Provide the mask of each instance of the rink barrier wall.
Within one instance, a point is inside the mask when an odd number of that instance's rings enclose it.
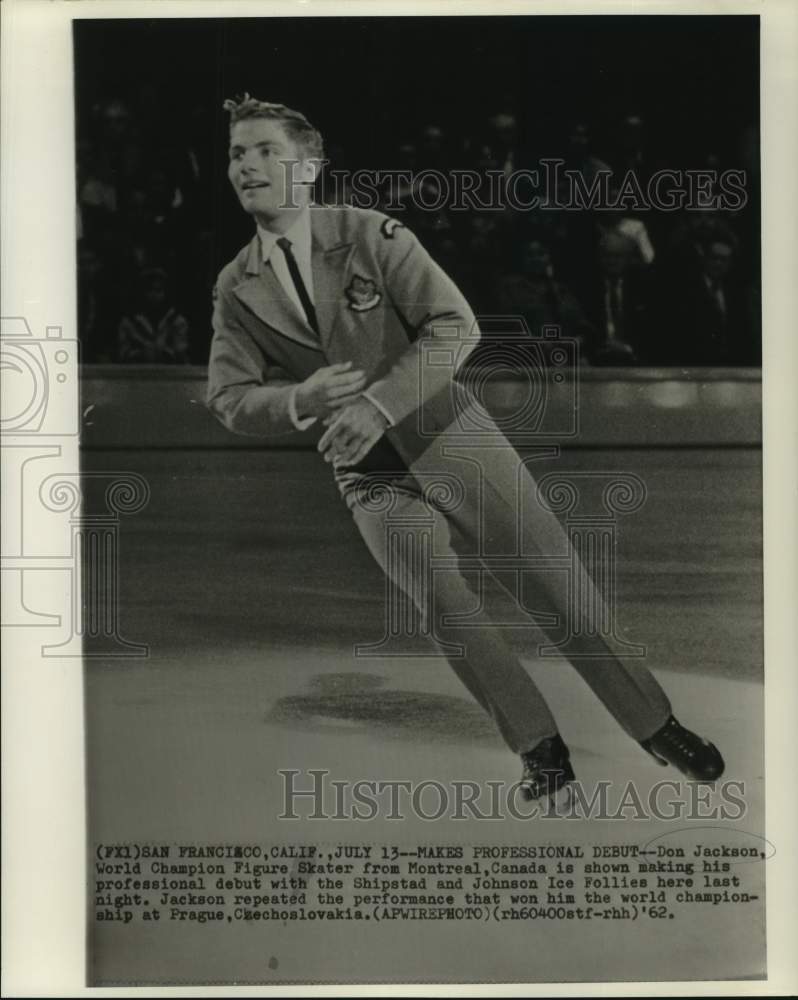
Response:
[[[576,382],[572,376],[545,386],[545,417],[535,433],[541,440],[573,447],[719,447],[758,447],[761,443],[761,370],[757,368],[627,368],[580,368]],[[206,371],[205,366],[98,365],[82,367],[80,381],[82,425],[81,436],[83,448],[313,448],[319,434],[314,430],[268,439],[238,436],[224,429],[204,406]],[[530,381],[521,374],[515,378],[492,381],[482,388],[482,402],[501,420],[525,433],[522,415],[530,396]],[[578,425],[574,431],[574,412],[578,413]]]

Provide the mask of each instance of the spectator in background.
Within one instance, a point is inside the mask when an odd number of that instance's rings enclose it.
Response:
[[[565,154],[565,169],[579,172],[587,185],[589,186],[600,172],[612,172],[611,166],[596,156],[592,149],[593,145],[591,133],[587,124],[581,120],[574,123],[568,136]]]
[[[103,142],[112,148],[117,149],[126,144],[132,134],[130,112],[126,104],[120,98],[111,98],[100,105],[97,109],[99,116]]]
[[[174,236],[183,235],[183,197],[182,192],[171,173],[165,168],[160,166],[153,166],[147,171],[145,182],[148,199],[152,212],[152,221],[154,225],[159,227],[168,226],[175,230]]]
[[[592,332],[581,306],[574,294],[563,284],[555,280],[551,256],[546,246],[538,240],[530,240],[523,245],[514,267],[498,279],[496,289],[496,300],[500,311],[520,316],[524,319],[533,337],[540,337],[543,326],[558,326],[563,336],[576,339],[582,342],[588,341]]]
[[[117,345],[117,357],[120,362],[139,363],[185,364],[189,362],[189,331],[188,322],[172,303],[166,274],[162,269],[150,268],[141,273],[139,294],[131,314],[123,316],[118,328]]]
[[[642,220],[626,212],[622,206],[604,209],[596,212],[597,227],[599,239],[603,236],[616,233],[628,238],[634,245],[636,251],[630,262],[632,266],[636,265],[646,266],[652,264],[656,256],[654,247],[650,239],[646,225]],[[611,189],[609,193],[609,205],[616,205],[619,193],[618,189]]]
[[[651,170],[645,145],[645,126],[643,118],[634,112],[630,112],[623,116],[617,128],[615,138],[613,158],[616,175],[621,177],[630,171],[634,173],[643,190],[651,174]]]
[[[95,117],[93,135],[94,147],[100,154],[100,163],[104,174],[110,184],[115,188],[117,204],[124,192],[143,168],[144,160],[144,146],[140,139],[138,125],[127,106],[122,100],[115,98],[104,102],[94,109]]]
[[[117,190],[109,169],[99,156],[93,143],[86,139],[82,139],[77,142],[76,153],[76,167],[79,208],[83,217],[97,214],[98,224],[102,224],[102,217],[116,212],[118,205]],[[86,223],[86,228],[90,229],[92,224]]]
[[[214,154],[212,131],[207,127],[206,108],[202,105],[197,105],[192,108],[187,120],[185,136],[176,158],[176,162],[179,184],[184,193],[185,202],[198,222],[207,224],[206,216],[208,202],[213,192],[213,176]]]
[[[701,269],[704,256],[704,248],[711,242],[718,239],[729,245],[736,246],[738,241],[735,233],[719,212],[712,207],[684,212],[674,227],[669,241],[667,257],[664,263],[666,270],[679,281],[684,281]]]
[[[719,227],[697,244],[693,267],[678,286],[670,288],[664,299],[668,327],[665,332],[668,359],[673,363],[688,365],[729,365],[746,364],[757,365],[761,363],[761,349],[753,317],[756,311],[755,300],[751,289],[734,276],[734,264],[738,246],[736,238],[724,227]]]
[[[414,230],[433,257],[453,276],[476,308],[483,313],[518,311],[534,330],[560,310],[560,324],[568,335],[582,306],[587,317],[586,348],[599,363],[625,359],[624,348],[642,363],[703,363],[718,346],[717,363],[759,363],[760,323],[756,295],[759,282],[759,206],[755,197],[759,134],[752,126],[735,138],[721,131],[709,141],[703,132],[689,163],[717,172],[722,166],[743,166],[748,173],[747,200],[737,212],[717,211],[712,190],[703,209],[680,213],[652,212],[639,219],[626,210],[568,211],[546,201],[546,190],[522,179],[512,190],[524,205],[540,194],[544,203],[531,210],[418,210],[418,202],[436,203],[436,178],[428,174],[421,189],[411,181],[398,194],[405,210],[396,208],[395,180],[384,193],[382,208]],[[178,131],[165,111],[163,90],[145,80],[127,92],[111,90],[98,95],[80,117],[77,150],[77,219],[82,356],[84,360],[107,361],[116,355],[115,335],[123,305],[138,295],[137,276],[142,269],[162,268],[193,332],[192,361],[205,361],[203,290],[211,288],[216,262],[210,221],[214,209],[216,140],[205,103],[191,101]],[[385,167],[416,173],[432,167],[446,174],[455,167],[477,168],[483,175],[479,198],[505,194],[506,174],[552,154],[549,144],[534,157],[520,132],[516,89],[495,80],[470,129],[456,131],[462,142],[453,150],[450,117],[432,112],[420,129],[409,114],[385,133]],[[643,114],[634,108],[595,141],[581,109],[558,144],[565,168],[578,171],[589,188],[600,171],[613,172],[596,151],[603,151],[616,167],[610,187],[631,169],[642,186],[652,167]],[[701,329],[693,339],[694,317],[706,311],[706,263],[718,261],[730,247],[729,275],[720,277],[709,325],[722,321],[726,331],[704,343]],[[628,257],[608,307],[605,288],[610,275],[603,265],[620,245],[627,245]],[[340,180],[322,185],[320,202],[349,203],[353,192]],[[650,288],[655,281],[662,298],[655,331],[648,325]],[[539,245],[503,262],[505,250],[520,247],[532,232]],[[346,168],[343,148],[331,149],[331,169]],[[546,256],[551,271],[547,287],[535,270]],[[728,164],[720,158],[734,147],[735,156]],[[625,335],[618,336],[617,309]],[[655,350],[659,336],[664,350]]]
[[[527,233],[533,233],[548,250],[551,256],[554,271],[568,280],[569,284],[574,285],[575,259],[583,254],[588,257],[591,265],[590,250],[591,244],[581,247],[571,240],[570,217],[583,213],[574,213],[542,208],[537,206],[525,212],[519,220],[519,229]],[[593,228],[589,227],[584,238],[589,241],[593,236]]]
[[[502,110],[490,117],[489,121],[488,140],[495,153],[495,157],[499,167],[506,176],[512,173],[519,165],[518,136],[518,126],[515,114],[509,110]]]
[[[478,187],[480,202],[491,207],[476,209],[466,217],[462,241],[465,255],[470,258],[472,301],[482,302],[485,290],[492,290],[497,272],[501,264],[500,257],[502,250],[512,244],[519,221],[519,215],[507,197],[505,168],[507,164],[508,150],[502,145],[496,131],[489,129],[471,138],[469,150],[470,168],[480,175]]]
[[[185,260],[186,252],[198,236],[195,229],[193,235],[190,223],[175,193],[175,185],[166,171],[160,167],[153,167],[126,192],[121,208],[119,226],[124,235],[124,255],[134,260],[137,269],[155,266],[165,267],[174,279]]]
[[[551,244],[557,255],[557,262],[561,273],[567,273],[570,280],[580,287],[586,287],[595,275],[595,251],[597,235],[597,224],[594,212],[583,210],[571,210],[553,207],[558,204],[569,206],[572,192],[571,182],[565,178],[565,170],[580,174],[585,189],[591,189],[601,173],[611,173],[611,167],[594,153],[591,133],[585,121],[577,121],[572,126],[568,135],[563,157],[564,162],[557,190],[543,190],[542,194],[549,213],[560,217],[559,226],[563,233],[564,255],[561,246]]]
[[[587,355],[590,362],[597,365],[617,365],[653,362],[656,353],[656,343],[649,325],[650,321],[649,303],[650,293],[646,275],[632,267],[637,250],[633,240],[619,232],[611,231],[600,236],[594,276],[586,288],[583,299],[592,330],[592,335],[587,344]]]

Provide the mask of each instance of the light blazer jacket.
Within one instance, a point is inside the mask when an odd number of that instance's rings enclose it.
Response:
[[[367,392],[393,421],[387,435],[405,460],[411,463],[431,429],[445,430],[456,418],[452,380],[455,371],[480,337],[473,314],[461,293],[404,225],[378,212],[353,207],[310,207],[312,243],[311,260],[315,305],[320,331],[319,339],[290,298],[284,292],[270,265],[263,262],[257,235],[220,273],[216,288],[206,404],[227,428],[237,433],[264,437],[295,431],[288,409],[292,388],[322,366],[347,361],[367,372]]]

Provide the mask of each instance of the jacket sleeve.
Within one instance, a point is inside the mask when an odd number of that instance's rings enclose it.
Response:
[[[264,437],[288,433],[297,429],[292,420],[291,411],[291,399],[297,384],[282,368],[270,363],[248,333],[237,320],[223,290],[218,285],[214,297],[213,327],[214,331],[209,360],[206,405],[227,429],[238,434]]]
[[[478,343],[480,335],[474,314],[457,286],[432,259],[413,234],[403,226],[395,226],[389,239],[378,235],[383,252],[380,263],[387,298],[408,332],[411,342],[385,375],[369,386],[368,395],[396,425],[450,384],[459,367]]]

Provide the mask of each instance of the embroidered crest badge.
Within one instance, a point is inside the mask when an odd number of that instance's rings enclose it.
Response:
[[[403,223],[398,220],[397,218],[385,218],[381,225],[380,230],[383,236],[387,239],[394,239],[395,231],[400,228],[405,228]]]
[[[348,300],[349,308],[358,312],[364,312],[372,309],[378,305],[381,300],[382,296],[374,281],[355,274],[349,285],[345,290],[345,294]]]

